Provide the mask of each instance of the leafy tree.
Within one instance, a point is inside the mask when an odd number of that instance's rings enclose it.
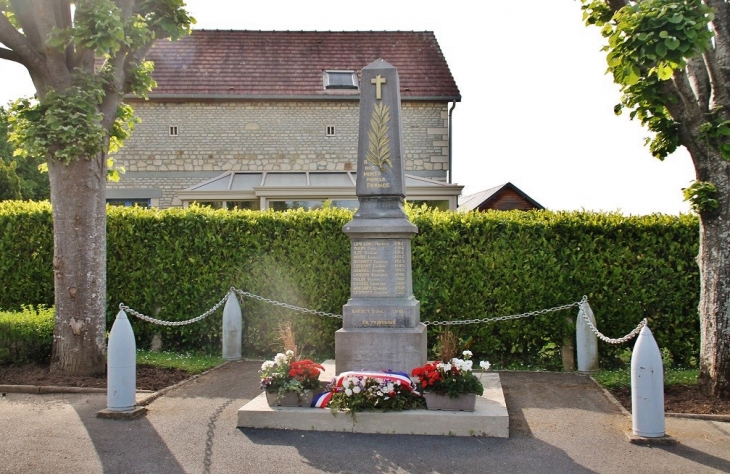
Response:
[[[131,132],[134,122],[131,108],[123,103],[123,94],[132,93],[144,96],[155,85],[150,74],[154,66],[143,58],[156,40],[176,39],[187,33],[193,20],[186,11],[182,0],[0,0],[0,55],[0,59],[18,62],[26,67],[35,86],[37,100],[21,99],[13,105],[10,116],[11,138],[22,156],[40,157],[47,163],[54,225],[54,300],[56,316],[51,364],[52,371],[65,374],[101,374],[105,371],[106,329],[106,224],[105,182],[108,171],[108,156]]]
[[[12,162],[8,165],[2,160],[0,160],[0,201],[7,200],[21,200],[20,181],[16,172],[16,163]]]
[[[683,192],[700,218],[700,248],[698,260],[701,274],[701,290],[699,308],[701,335],[699,387],[706,393],[725,398],[730,397],[730,86],[730,4],[725,0],[582,0],[586,24],[599,26],[608,43],[603,49],[607,54],[608,70],[621,88],[621,102],[614,108],[617,115],[626,109],[655,135],[648,142],[651,153],[661,160],[682,145],[690,152],[696,172],[696,181]]]
[[[13,156],[15,149],[9,141],[8,132],[9,124],[7,111],[2,107],[0,107],[0,158],[8,167],[15,164],[15,175],[19,178],[20,192],[20,199],[41,201],[50,199],[50,191],[48,175],[40,171],[39,166],[46,160],[36,157],[28,157],[17,160]]]

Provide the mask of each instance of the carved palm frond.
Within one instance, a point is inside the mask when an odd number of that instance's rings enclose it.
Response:
[[[377,103],[374,108],[370,123],[371,127],[368,133],[369,143],[366,157],[367,161],[379,167],[382,172],[386,171],[385,165],[388,164],[392,169],[392,163],[390,159],[390,146],[388,134],[388,123],[390,119],[389,107],[382,103]]]

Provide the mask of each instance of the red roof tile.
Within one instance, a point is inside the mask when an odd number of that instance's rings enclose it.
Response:
[[[356,70],[359,75],[362,68],[380,57],[399,69],[402,99],[435,99],[460,101],[460,94],[433,32],[397,32],[261,31],[194,30],[192,34],[176,42],[158,41],[146,57],[155,63],[154,77],[159,86],[151,92],[150,97],[205,95],[250,97],[263,96],[321,97],[358,94],[354,91],[340,90],[323,90],[322,70]]]

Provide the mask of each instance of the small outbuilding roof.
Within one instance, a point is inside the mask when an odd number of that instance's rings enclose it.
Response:
[[[511,183],[510,182],[463,197],[460,201],[458,211],[469,211],[476,210],[483,211],[489,209],[501,210],[524,209],[544,209],[544,207]]]
[[[359,99],[359,89],[325,89],[323,82],[323,71],[353,71],[359,75],[362,68],[377,59],[381,58],[398,68],[402,100],[424,100],[461,101],[460,93],[433,32],[383,31],[260,31],[238,30],[194,30],[192,34],[174,42],[158,40],[146,57],[156,65],[153,75],[158,85],[148,96],[153,99],[177,98],[302,99]]]

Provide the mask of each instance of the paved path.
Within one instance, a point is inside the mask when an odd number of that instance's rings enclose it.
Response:
[[[0,473],[341,473],[491,473],[589,473],[685,473],[730,472],[730,423],[667,418],[667,432],[681,443],[671,447],[644,447],[628,444],[624,433],[631,429],[630,421],[589,378],[573,374],[502,372],[501,376],[510,415],[511,439],[376,435],[236,429],[236,410],[258,393],[258,362],[232,362],[167,393],[151,404],[147,416],[138,420],[122,421],[95,418],[95,413],[107,404],[104,394],[65,394],[33,395],[9,393],[0,399]]]

